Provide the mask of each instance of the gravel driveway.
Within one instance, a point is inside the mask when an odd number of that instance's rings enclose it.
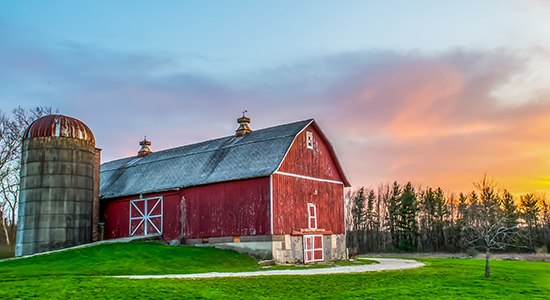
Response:
[[[401,259],[377,258],[367,258],[370,260],[374,260],[379,262],[379,264],[375,264],[354,266],[343,266],[327,268],[311,269],[287,270],[256,271],[252,272],[229,272],[219,273],[217,272],[194,274],[152,275],[114,276],[115,277],[138,279],[161,278],[204,278],[227,277],[238,277],[261,276],[286,275],[306,275],[329,274],[356,273],[374,271],[393,270],[417,268],[425,265],[415,260]]]

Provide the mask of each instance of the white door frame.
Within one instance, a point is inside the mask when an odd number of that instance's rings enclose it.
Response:
[[[162,196],[156,197],[141,199],[130,200],[130,216],[129,233],[132,237],[138,229],[144,224],[144,235],[153,234],[162,234],[163,228],[163,198]],[[160,230],[151,220],[151,218],[160,218]],[[141,202],[139,201],[144,201],[144,213],[137,207],[136,203]],[[148,209],[148,201],[153,200],[157,199],[157,200],[151,209]],[[154,215],[151,214],[155,209],[160,204],[160,214]],[[140,220],[140,221],[132,232],[132,220]],[[136,217],[132,217],[132,211],[137,211],[140,215]],[[152,226],[151,230],[148,226]]]
[[[324,256],[323,239],[323,235],[319,234],[315,235],[304,235],[303,238],[304,260],[305,263],[317,261],[324,261]],[[321,243],[320,248],[315,246],[319,246],[320,245],[315,245],[315,237],[320,237]],[[320,250],[322,254],[320,259],[315,259],[315,251],[319,251]],[[311,249],[307,249],[307,239],[311,239],[311,243],[312,247]],[[307,253],[311,251],[311,260],[307,260]]]

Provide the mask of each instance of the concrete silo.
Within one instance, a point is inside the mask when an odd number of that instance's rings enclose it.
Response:
[[[18,225],[16,247],[16,256],[27,255],[84,244],[97,239],[97,229],[100,161],[100,149],[95,148],[95,139],[91,130],[82,122],[74,118],[61,115],[50,115],[41,118],[32,123],[25,132],[23,139],[21,167],[21,184],[18,217]]]

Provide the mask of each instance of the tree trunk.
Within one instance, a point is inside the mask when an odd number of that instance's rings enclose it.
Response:
[[[5,237],[5,238],[7,245],[10,245],[10,240],[7,229],[6,220],[4,217],[3,213],[0,212],[1,225],[2,225]]]
[[[14,204],[14,208],[12,210],[11,230],[12,236],[11,234],[12,241],[11,246],[12,250],[15,250],[16,242],[16,237],[17,231],[15,215],[16,209],[16,204]],[[13,202],[16,203],[18,202]]]
[[[485,272],[485,276],[486,278],[490,277],[489,260],[489,249],[487,246],[486,251],[486,259]]]

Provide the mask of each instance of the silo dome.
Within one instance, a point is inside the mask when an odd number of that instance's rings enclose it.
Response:
[[[20,195],[16,249],[16,256],[27,255],[74,246],[91,242],[97,233],[97,221],[98,207],[100,150],[95,147],[94,135],[88,126],[74,118],[61,115],[47,115],[30,124],[24,134],[22,144]]]
[[[86,140],[95,144],[95,139],[93,134],[89,127],[80,120],[70,117],[62,115],[49,115],[41,118],[32,123],[26,130],[23,137],[24,141],[26,139],[38,137],[63,137]]]

